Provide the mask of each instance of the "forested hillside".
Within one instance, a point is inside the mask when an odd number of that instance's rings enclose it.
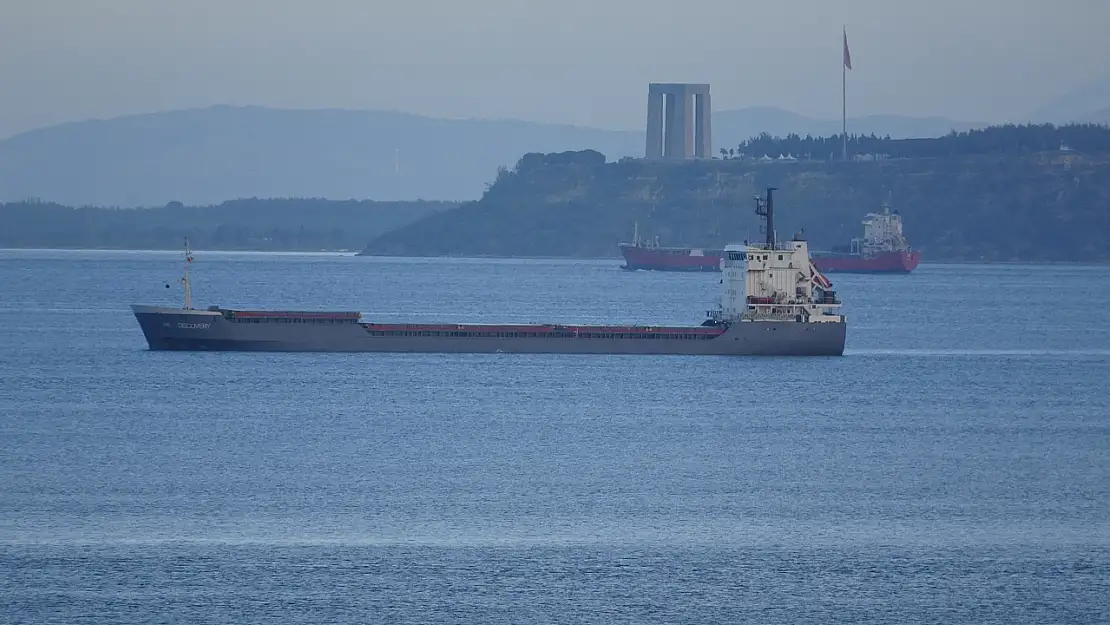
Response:
[[[589,151],[566,155],[527,155],[511,170],[502,170],[481,200],[417,221],[371,241],[364,253],[413,255],[616,256],[618,241],[630,239],[636,223],[642,236],[659,236],[663,245],[717,246],[759,235],[750,198],[767,186],[778,187],[780,234],[802,228],[816,247],[827,247],[860,235],[862,218],[888,200],[902,213],[910,242],[924,251],[926,260],[1110,261],[1110,145],[1102,142],[1108,132],[1102,127],[1065,127],[1046,133],[1043,127],[1006,127],[989,133],[960,133],[920,146],[921,152],[941,155],[859,161],[720,159],[672,163],[631,160],[605,164],[600,155]],[[1059,138],[1075,132],[1074,145],[1059,146]]]
[[[180,247],[185,236],[189,237],[192,245],[200,249],[251,250],[328,250],[361,249],[366,240],[435,212],[453,208],[456,204],[444,202],[395,202],[339,201],[295,199],[248,199],[229,201],[218,205],[194,207],[174,202],[160,208],[132,209],[89,207],[74,208],[51,203],[27,202],[0,204],[0,247],[171,249]]]

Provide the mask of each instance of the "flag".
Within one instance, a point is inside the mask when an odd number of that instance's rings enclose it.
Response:
[[[851,60],[848,44],[846,36],[846,29],[843,36],[843,61],[844,67],[850,70],[852,69]]]

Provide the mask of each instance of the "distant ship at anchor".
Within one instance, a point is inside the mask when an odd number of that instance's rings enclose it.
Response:
[[[921,258],[921,251],[911,248],[903,232],[901,217],[897,211],[891,212],[889,205],[883,203],[883,213],[868,213],[863,222],[865,236],[851,240],[849,245],[835,246],[829,251],[811,251],[813,262],[820,271],[847,273],[908,273],[917,268]],[[658,237],[652,240],[644,240],[639,237],[637,224],[633,243],[620,243],[619,248],[626,263],[620,267],[626,270],[645,270],[683,272],[719,272],[724,250],[687,247],[664,247],[659,245]]]
[[[831,251],[816,251],[812,253],[814,262],[820,270],[828,272],[853,273],[908,273],[917,268],[921,258],[921,252],[912,248],[903,232],[903,223],[899,212],[890,210],[890,204],[882,203],[882,213],[869,213],[863,221],[864,237],[853,239],[848,246],[834,246]]]
[[[633,271],[641,269],[646,270],[688,272],[719,272],[724,251],[719,249],[706,249],[679,247],[664,247],[659,245],[659,238],[645,240],[640,238],[637,222],[632,243],[619,243],[619,248],[625,260],[622,269]]]

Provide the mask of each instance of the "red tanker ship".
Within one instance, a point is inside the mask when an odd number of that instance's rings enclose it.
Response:
[[[910,247],[902,231],[902,220],[897,211],[891,212],[889,205],[883,204],[883,213],[868,213],[863,222],[865,236],[851,240],[849,245],[835,246],[829,251],[810,251],[813,262],[821,272],[864,273],[908,273],[914,270],[920,262],[921,252]],[[645,241],[638,237],[638,226],[633,242],[618,244],[626,263],[621,268],[628,270],[687,271],[720,271],[722,250],[679,247],[661,247],[657,239]]]
[[[618,243],[626,264],[621,266],[625,270],[638,270],[636,269],[663,271],[701,272],[719,272],[723,250],[660,246],[658,237],[646,241],[639,237],[637,224],[632,243]]]
[[[901,217],[896,210],[892,213],[888,204],[883,203],[881,213],[869,213],[863,221],[864,237],[853,239],[848,246],[834,246],[831,251],[813,251],[812,257],[814,263],[821,272],[861,273],[909,273],[919,265],[921,252],[911,248],[903,232]]]

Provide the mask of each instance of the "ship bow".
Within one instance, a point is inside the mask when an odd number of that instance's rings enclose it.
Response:
[[[160,350],[179,349],[182,339],[189,339],[210,333],[220,316],[219,311],[197,310],[136,304],[131,306],[134,315],[151,350]]]

